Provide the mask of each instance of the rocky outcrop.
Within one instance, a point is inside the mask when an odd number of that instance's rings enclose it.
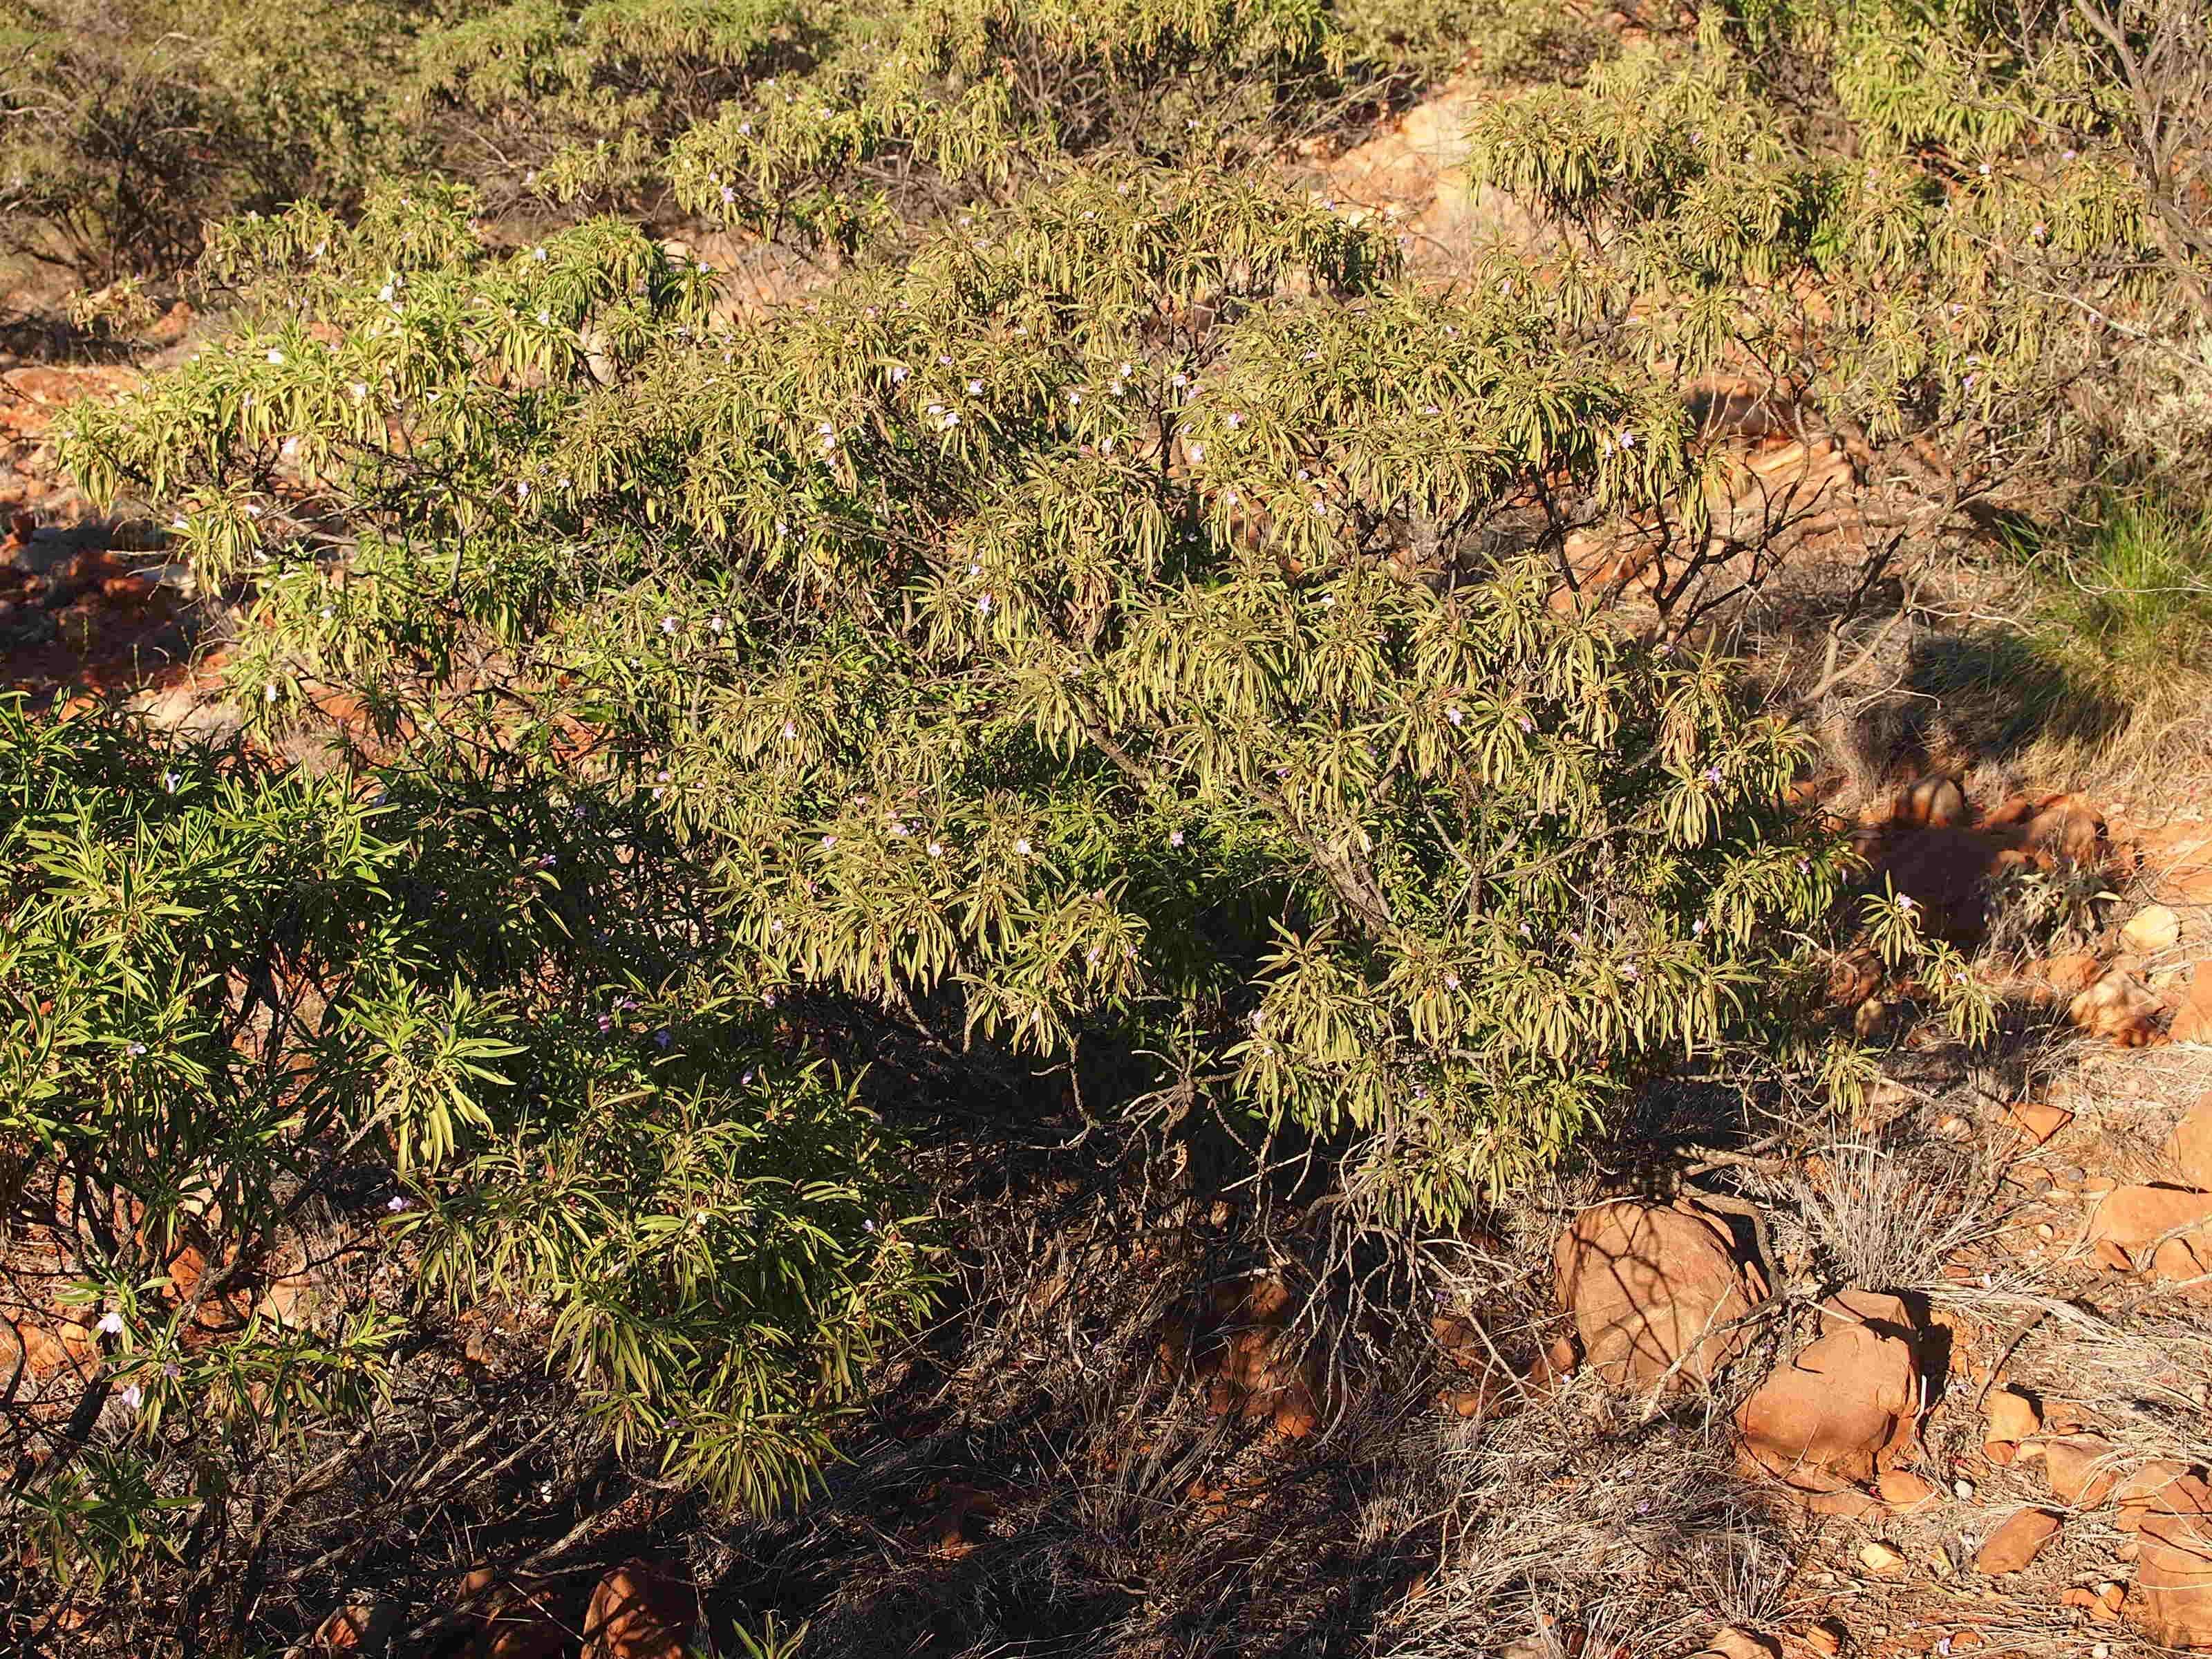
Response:
[[[1714,1215],[1687,1201],[1674,1206],[1626,1200],[1599,1205],[1580,1214],[1558,1241],[1553,1259],[1561,1304],[1572,1316],[1587,1362],[1615,1387],[1687,1387],[1704,1383],[1740,1352],[1748,1334],[1744,1322],[1766,1292],[1758,1265],[1739,1260],[1732,1235]]]
[[[1820,1335],[1793,1359],[1776,1370],[1742,1406],[1736,1418],[1741,1459],[1747,1468],[1769,1473],[1799,1492],[1820,1495],[1869,1486],[1884,1472],[1902,1463],[1913,1443],[1920,1399],[1920,1373],[1915,1350],[1917,1333],[1908,1310],[1897,1297],[1862,1291],[1844,1291],[1823,1304]]]

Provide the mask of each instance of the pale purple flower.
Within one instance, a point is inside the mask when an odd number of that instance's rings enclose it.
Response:
[[[822,838],[821,844],[823,850],[827,851],[833,849],[837,843],[837,837],[833,835],[826,835]]]
[[[1180,830],[1172,830],[1168,839],[1170,847],[1180,848],[1185,844],[1185,833]]]
[[[1458,707],[1453,706],[1445,710],[1446,718],[1452,726],[1458,727],[1462,724],[1464,717],[1463,713]]]
[[[121,1336],[125,1328],[122,1317],[118,1311],[111,1310],[97,1322],[96,1330],[101,1334],[112,1336]]]
[[[977,602],[977,609],[980,614],[988,615],[991,611],[994,604],[993,596],[987,592],[980,597]]]
[[[1917,908],[1916,902],[1908,895],[1899,894],[1895,898],[1895,908],[1900,915],[1908,915]]]
[[[1711,787],[1718,787],[1723,781],[1723,775],[1720,768],[1717,764],[1709,766],[1701,775],[1704,781]]]
[[[404,1195],[395,1194],[387,1200],[386,1207],[388,1212],[395,1214],[405,1212],[413,1207],[411,1200]]]
[[[1021,838],[1017,841],[1016,848],[1018,854],[1024,856],[1030,856],[1032,853],[1031,844],[1028,839]]]
[[[143,1390],[139,1385],[134,1383],[126,1386],[121,1392],[120,1397],[125,1406],[134,1412],[142,1407],[143,1398]]]

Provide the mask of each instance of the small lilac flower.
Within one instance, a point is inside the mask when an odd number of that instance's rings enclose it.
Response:
[[[121,1391],[121,1401],[130,1410],[136,1411],[142,1407],[143,1398],[143,1390],[139,1385],[134,1383],[127,1386]]]
[[[1693,938],[1702,938],[1708,930],[1708,921],[1704,918],[1698,918],[1693,922],[1691,932]]]
[[[1895,901],[1895,908],[1900,915],[1910,915],[1917,907],[1916,902],[1909,895],[1899,894]]]
[[[127,1052],[133,1056],[143,1056],[148,1052],[146,1044],[139,1042],[132,1042],[128,1046]]]
[[[969,394],[975,397],[981,395],[983,389],[982,384],[980,380],[971,380],[967,383]]]
[[[101,1334],[112,1336],[121,1336],[125,1328],[122,1317],[118,1311],[110,1310],[97,1323],[95,1329]]]
[[[597,1028],[600,1033],[605,1034],[611,1031],[613,1021],[611,1015],[602,1014],[597,1018]]]
[[[872,1219],[867,1219],[863,1222],[864,1231],[872,1234],[877,1231],[876,1223]]]
[[[1518,718],[1517,724],[1519,731],[1524,735],[1533,732],[1534,723],[1529,716],[1523,714]]]
[[[676,633],[678,626],[677,619],[672,616],[665,616],[661,619],[659,626],[664,635],[672,635]]]
[[[929,856],[933,860],[942,858],[944,852],[944,848],[941,843],[933,840],[927,846],[927,850]]]
[[[672,1041],[672,1036],[669,1030],[664,1027],[657,1030],[654,1035],[654,1040],[657,1046],[663,1049],[669,1048]]]
[[[902,382],[909,371],[902,365],[893,365],[889,371],[890,378],[894,384]]]
[[[408,1212],[412,1206],[412,1200],[405,1195],[395,1194],[387,1200],[386,1207],[388,1212],[396,1214]]]
[[[782,724],[781,735],[786,741],[795,739],[798,734],[795,724],[788,720]]]
[[[1025,837],[1017,840],[1016,849],[1018,855],[1028,856],[1032,853],[1031,843]]]
[[[1170,846],[1176,848],[1182,848],[1185,842],[1185,836],[1183,830],[1176,830],[1172,831],[1168,838]]]
[[[1625,963],[1622,969],[1623,976],[1632,981],[1640,981],[1641,976],[1640,970],[1634,962]]]
[[[762,1000],[764,1006],[774,1007],[776,1004],[777,999],[775,992],[772,989],[763,992]]]
[[[826,835],[822,838],[821,844],[823,850],[827,851],[833,849],[838,842],[835,835]]]
[[[1448,707],[1445,712],[1447,719],[1451,725],[1457,728],[1462,724],[1464,717],[1463,713],[1458,707]]]
[[[993,608],[993,596],[988,592],[980,597],[977,602],[977,609],[980,614],[988,615]]]
[[[1455,973],[1447,973],[1443,977],[1443,983],[1446,988],[1451,990],[1457,990],[1461,985],[1460,977]]]
[[[1717,787],[1723,782],[1723,774],[1721,769],[1716,764],[1708,767],[1701,775],[1704,781],[1709,785]]]
[[[282,351],[272,347],[266,352],[266,360],[271,366],[283,366],[286,360]]]

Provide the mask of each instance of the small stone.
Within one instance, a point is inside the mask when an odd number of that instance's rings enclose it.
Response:
[[[1936,1499],[1939,1491],[1933,1484],[1918,1475],[1905,1470],[1887,1470],[1877,1477],[1876,1492],[1884,1502],[1900,1510],[1910,1510]]]
[[[1975,1565],[1979,1571],[1992,1577],[2020,1571],[2027,1567],[2058,1533],[2062,1525],[2058,1516],[2046,1510],[2027,1508],[2014,1512],[1990,1535],[1975,1556]]]
[[[1973,1482],[1962,1477],[1954,1480],[1954,1493],[1961,1499],[1970,1499],[1973,1498],[1977,1490]]]
[[[2041,1146],[2072,1122],[2074,1115],[2066,1109],[2045,1103],[2020,1103],[2009,1107],[2010,1117],[2019,1128],[2024,1143]]]
[[[2124,1249],[2108,1239],[2100,1239],[2093,1245],[2093,1254],[2102,1265],[2113,1271],[2126,1273],[2134,1272],[2134,1262]]]
[[[2044,1443],[2045,1474],[2055,1495],[2073,1507],[2086,1509],[2095,1508],[2111,1496],[2118,1483],[2118,1471],[2110,1464],[2112,1448],[2108,1443],[2094,1436],[2054,1439]]]
[[[1803,1632],[1801,1638],[1806,1647],[1814,1652],[1832,1659],[1842,1652],[1843,1640],[1841,1631],[1833,1621],[1824,1621],[1809,1626]]]
[[[2050,1223],[2038,1224],[2034,1231],[2039,1239],[2046,1242],[2053,1242],[2056,1237],[2056,1230]]]
[[[1905,1559],[1901,1553],[1887,1545],[1876,1541],[1869,1541],[1856,1553],[1859,1562],[1869,1572],[1880,1576],[1893,1576],[1901,1571],[1905,1565]]]
[[[2166,1144],[2166,1153],[2191,1186],[2202,1189],[2212,1189],[2212,1091],[2208,1091],[2197,1101],[2176,1127]]]
[[[1693,1659],[1779,1659],[1780,1645],[1772,1639],[1732,1625],[1717,1632]]]
[[[1984,1451],[1992,1462],[2001,1465],[2011,1463],[2019,1443],[2034,1435],[2041,1427],[2040,1413],[2032,1401],[2014,1389],[2006,1389],[1990,1393],[1984,1406],[1986,1422]]]
[[[2148,957],[2172,947],[2180,938],[2180,921],[2176,912],[2166,905],[2153,904],[2137,912],[2121,929],[2120,937],[2124,947],[2136,954]]]

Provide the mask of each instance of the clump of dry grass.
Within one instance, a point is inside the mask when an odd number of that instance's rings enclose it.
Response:
[[[1826,1288],[1853,1287],[1894,1292],[1925,1291],[1946,1283],[1945,1264],[1956,1254],[1993,1236],[2001,1224],[2002,1176],[1985,1140],[1894,1139],[1886,1146],[1866,1139],[1828,1142],[1780,1174],[1755,1176],[1756,1195],[1771,1208],[1771,1223],[1784,1257],[1801,1259]]]
[[[1804,1542],[1800,1523],[1737,1476],[1727,1412],[1715,1401],[1688,1401],[1645,1423],[1617,1410],[1587,1376],[1498,1421],[1445,1431],[1438,1456],[1450,1498],[1445,1546],[1433,1581],[1378,1633],[1376,1651],[1394,1659],[1465,1659],[1510,1650],[1537,1654],[1572,1631],[1588,1633],[1589,1651],[1613,1651],[1601,1638],[1611,1632],[1638,1654],[1692,1646],[1721,1624],[1774,1625],[1794,1613],[1790,1584]]]

